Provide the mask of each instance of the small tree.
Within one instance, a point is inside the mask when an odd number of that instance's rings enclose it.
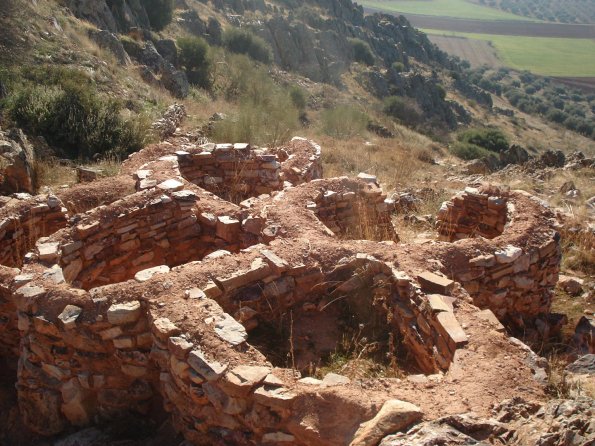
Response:
[[[211,82],[210,76],[211,70],[211,61],[209,55],[209,46],[204,39],[197,37],[182,37],[177,40],[177,44],[179,48],[179,59],[180,63],[185,69],[190,83],[206,89],[210,88]]]
[[[372,51],[368,43],[360,39],[354,38],[348,40],[351,46],[352,56],[354,61],[366,64],[366,65],[371,66],[375,64],[375,59]]]
[[[231,27],[226,29],[223,35],[223,42],[225,47],[231,52],[239,54],[244,54],[257,61],[268,64],[272,58],[271,54],[271,50],[265,40],[247,30]]]
[[[147,13],[151,27],[157,31],[161,31],[171,22],[173,17],[174,1],[172,0],[141,0],[144,7]]]

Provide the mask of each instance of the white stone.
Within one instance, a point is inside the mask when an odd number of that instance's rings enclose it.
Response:
[[[509,245],[504,248],[495,252],[495,256],[498,263],[506,264],[514,262],[518,258],[522,255],[522,249],[511,245]]]
[[[154,275],[159,274],[165,274],[169,272],[170,268],[166,265],[161,265],[154,267],[150,268],[140,271],[135,274],[135,280],[142,283],[151,279]]]
[[[247,337],[247,333],[243,325],[236,321],[233,317],[226,313],[221,314],[223,315],[217,317],[215,321],[215,325],[214,329],[216,334],[223,340],[234,346],[238,345],[246,341]]]

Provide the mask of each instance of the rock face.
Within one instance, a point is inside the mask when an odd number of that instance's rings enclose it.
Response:
[[[101,47],[110,50],[116,58],[119,64],[123,65],[127,65],[131,63],[131,61],[122,44],[116,35],[106,30],[89,30],[89,37]]]
[[[0,132],[0,193],[9,194],[19,192],[33,193],[35,188],[35,180],[32,165],[34,158],[33,148],[29,145],[26,137],[21,130],[16,129],[8,132]]]
[[[399,431],[404,429],[421,419],[423,414],[419,408],[413,404],[397,400],[389,400],[383,406],[374,418],[362,424],[356,433],[355,437],[349,446],[374,446],[388,433]]]
[[[66,4],[73,12],[76,16],[84,19],[94,24],[99,28],[112,32],[126,32],[133,27],[144,28],[148,29],[150,26],[146,10],[140,0],[123,0],[116,2],[105,0],[67,0]]]
[[[542,406],[519,399],[507,400],[503,402],[494,409],[492,418],[483,419],[471,414],[449,416],[417,425],[406,432],[388,436],[381,441],[380,446],[433,446],[437,445],[462,446],[487,446],[491,444],[504,444],[512,446],[543,445],[583,446],[592,444],[595,440],[595,424],[593,418],[595,411],[595,400],[588,398],[579,398],[575,400],[553,400]],[[496,443],[492,441],[497,438],[500,442]]]

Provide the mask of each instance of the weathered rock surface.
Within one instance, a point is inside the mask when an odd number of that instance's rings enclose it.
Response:
[[[34,158],[33,148],[28,142],[26,137],[21,130],[15,129],[6,132],[0,132],[0,193],[9,194],[19,192],[34,193],[35,181],[32,165]]]

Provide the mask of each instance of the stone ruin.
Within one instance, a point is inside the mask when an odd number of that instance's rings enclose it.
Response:
[[[397,428],[381,421],[398,400],[409,400],[420,407],[411,421],[456,413],[466,408],[481,414],[501,399],[523,394],[539,398],[543,390],[534,378],[537,370],[527,347],[507,337],[504,327],[536,327],[545,333],[560,261],[560,245],[549,209],[526,192],[467,188],[440,209],[437,226],[440,240],[401,245],[390,219],[395,206],[372,177],[322,179],[321,147],[300,137],[276,149],[255,149],[245,144],[195,145],[181,137],[145,149],[125,161],[122,175],[75,186],[76,190],[41,196],[18,195],[0,202],[0,356],[9,364],[19,363],[15,373],[20,412],[27,427],[37,433],[49,436],[134,412],[151,417],[163,412],[191,444],[373,445]],[[360,335],[376,345],[382,361],[410,376],[357,380],[330,372],[318,380],[310,372],[323,369],[347,333]],[[511,368],[514,378],[485,360],[495,356]],[[117,184],[134,185],[136,192],[129,194]],[[481,398],[470,398],[479,387]]]

